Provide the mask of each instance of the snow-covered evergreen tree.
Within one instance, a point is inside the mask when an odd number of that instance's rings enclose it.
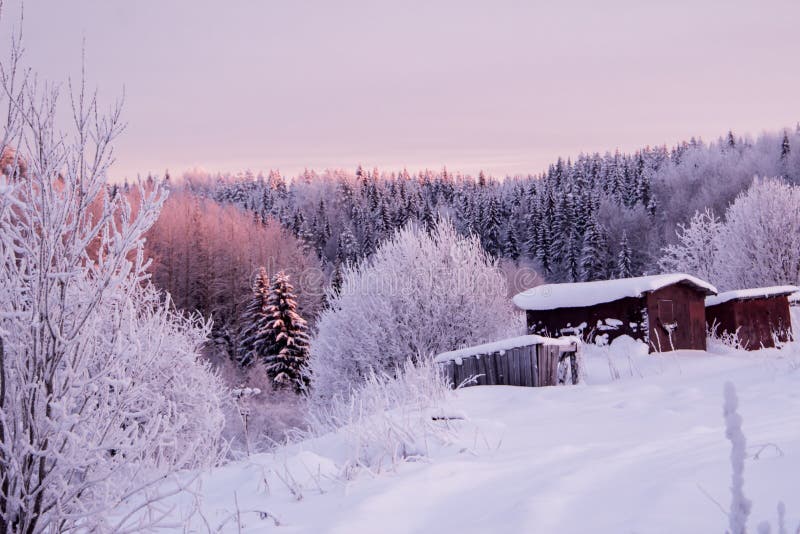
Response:
[[[264,361],[267,372],[275,385],[279,387],[291,387],[298,393],[304,391],[308,382],[306,371],[309,343],[307,322],[298,314],[294,290],[285,272],[281,271],[274,276],[271,283],[268,301],[265,312],[267,323],[264,329],[264,339],[266,356]]]
[[[620,278],[627,278],[633,276],[632,267],[631,250],[628,242],[627,233],[624,230],[619,246],[620,247],[617,258],[617,264],[616,275]]]
[[[594,218],[589,218],[584,236],[580,260],[581,281],[591,281],[603,279],[606,275],[605,262],[605,245],[604,236],[602,232]]]
[[[791,151],[790,143],[787,131],[784,131],[782,140],[781,145],[781,151],[780,155],[782,161],[788,158]]]
[[[503,255],[515,262],[519,260],[520,256],[519,244],[516,235],[516,227],[512,224],[508,229],[504,247],[503,250]]]
[[[488,207],[486,211],[482,234],[484,247],[488,253],[496,256],[501,252],[502,248],[501,239],[500,216],[498,204],[494,197],[489,200]]]
[[[359,256],[359,250],[360,248],[355,236],[349,227],[343,230],[339,236],[337,254],[337,261],[344,263],[352,262],[356,261]]]
[[[256,275],[253,283],[251,299],[241,318],[242,332],[240,336],[240,348],[238,360],[241,365],[247,367],[255,363],[266,359],[269,343],[266,335],[269,318],[267,310],[270,288],[270,278],[265,268],[261,267]]]
[[[576,231],[573,227],[570,231],[569,238],[565,245],[565,249],[563,261],[563,266],[565,273],[565,281],[570,282],[578,282],[581,278],[581,243]]]

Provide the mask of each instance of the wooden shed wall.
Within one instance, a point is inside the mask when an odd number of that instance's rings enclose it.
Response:
[[[770,297],[730,301],[706,308],[706,320],[709,328],[716,322],[720,333],[726,332],[731,333],[738,331],[739,340],[744,347],[750,350],[774,346],[773,332],[777,333],[779,341],[787,341],[791,334],[791,323],[788,300],[786,296]]]
[[[537,387],[559,385],[559,362],[564,358],[568,358],[570,374],[564,378],[574,384],[578,382],[579,369],[576,357],[577,345],[567,348],[556,345],[530,345],[492,353],[462,357],[460,363],[450,360],[441,364],[451,387],[479,385],[503,385]]]
[[[581,335],[585,341],[591,343],[597,335],[608,334],[609,341],[621,335],[628,335],[634,338],[645,340],[646,334],[644,317],[642,312],[645,308],[645,298],[624,298],[619,300],[585,307],[565,308],[559,308],[551,310],[527,310],[526,314],[529,333],[547,336],[558,337],[564,335],[580,335],[572,330],[583,323],[587,324]],[[623,322],[617,328],[605,324],[607,319],[614,319]],[[598,322],[603,323],[598,328]]]
[[[684,349],[706,350],[705,294],[694,287],[686,284],[674,284],[646,294],[650,352]],[[669,324],[675,325],[670,335]]]

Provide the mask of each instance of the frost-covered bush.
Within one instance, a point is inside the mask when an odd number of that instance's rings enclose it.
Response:
[[[420,359],[415,362],[409,359],[391,373],[369,371],[364,380],[345,393],[334,395],[327,404],[312,405],[308,418],[308,430],[295,434],[300,439],[318,438],[332,433],[345,437],[343,465],[355,468],[379,469],[393,466],[403,461],[428,455],[430,447],[451,443],[453,436],[452,420],[464,417],[446,413],[444,403],[453,390],[436,363],[429,359]]]
[[[722,290],[736,289],[769,285],[800,284],[800,186],[791,185],[777,178],[756,178],[749,189],[739,195],[727,209],[723,222],[716,218],[710,211],[698,212],[687,225],[678,228],[678,243],[665,248],[659,264],[662,270],[687,272],[709,280]]]
[[[25,173],[18,161],[0,179],[0,532],[104,531],[143,528],[159,520],[158,512],[109,520],[109,513],[133,496],[147,509],[162,497],[155,485],[177,470],[212,465],[219,459],[223,388],[220,380],[197,355],[208,334],[208,323],[176,313],[170,301],[149,284],[142,237],[157,217],[166,194],[158,187],[138,186],[128,199],[106,187],[107,168],[112,160],[111,143],[120,130],[118,107],[104,118],[95,100],[79,86],[73,102],[74,131],[62,133],[56,125],[57,91],[37,92],[35,83],[23,83],[24,70],[16,68],[20,47],[16,42],[11,64],[3,64],[3,109],[9,110],[0,139],[0,153],[12,152],[25,160]]]
[[[412,226],[407,226],[381,245],[373,255],[358,265],[348,265],[344,270],[340,291],[328,293],[329,308],[318,318],[317,331],[311,342],[310,368],[312,381],[312,396],[320,401],[346,392],[365,380],[371,371],[391,372],[409,358],[426,357],[437,353],[521,333],[523,326],[521,316],[514,311],[508,298],[505,278],[482,248],[478,238],[460,236],[450,223],[445,220],[430,233]]]

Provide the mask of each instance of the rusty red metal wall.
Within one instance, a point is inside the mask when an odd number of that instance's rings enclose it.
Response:
[[[733,300],[706,308],[706,320],[709,327],[716,323],[719,334],[725,332],[732,333],[738,331],[739,340],[744,347],[750,350],[774,346],[773,331],[780,341],[787,341],[791,334],[791,323],[787,296],[779,296],[742,300]]]

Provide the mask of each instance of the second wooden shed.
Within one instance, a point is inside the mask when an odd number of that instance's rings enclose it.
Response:
[[[792,334],[789,307],[789,296],[798,291],[796,286],[773,286],[724,292],[717,295],[706,298],[706,319],[709,329],[718,334],[737,334],[738,340],[742,347],[748,350],[755,350],[765,347],[775,347],[775,341],[784,342],[788,341]]]

